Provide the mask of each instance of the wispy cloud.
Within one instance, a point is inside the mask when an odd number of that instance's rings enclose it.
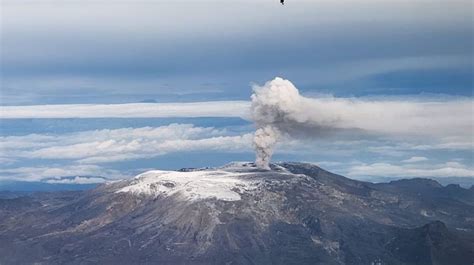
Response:
[[[76,177],[64,178],[52,178],[44,180],[44,182],[52,184],[91,184],[102,183],[106,182],[106,179],[101,177],[92,177],[78,176],[74,176]]]
[[[6,119],[33,118],[153,118],[176,117],[248,117],[248,109],[251,103],[244,101],[213,101],[209,102],[179,103],[141,103],[119,104],[78,104],[56,105],[11,106],[2,106],[0,109],[0,117]]]
[[[428,158],[420,156],[414,156],[410,158],[402,161],[402,162],[407,163],[415,163],[425,161],[429,160],[428,159]]]
[[[66,176],[107,176],[107,178],[120,178],[127,177],[123,175],[123,174],[116,170],[106,169],[102,167],[95,165],[57,165],[59,164],[54,165],[33,167],[20,167],[5,169],[0,169],[0,180],[8,179],[9,180],[34,181],[39,181],[48,178],[52,178]]]
[[[69,160],[84,164],[91,164],[113,162],[153,157],[175,152],[187,152],[209,150],[217,150],[229,152],[247,150],[251,149],[251,134],[235,135],[224,129],[216,129],[212,127],[196,127],[190,124],[172,124],[159,127],[127,128],[108,130],[97,130],[57,135],[36,135],[1,137],[0,142],[2,153],[10,158]]]
[[[349,168],[347,175],[351,177],[454,177],[452,176],[461,177],[474,177],[474,168],[455,162],[449,162],[441,164],[407,165],[409,164],[399,165],[388,163],[378,163],[357,165]]]
[[[16,136],[0,137],[0,153],[3,161],[20,161],[19,164],[13,164],[0,170],[0,179],[16,179],[30,181],[34,181],[65,176],[101,176],[109,178],[117,178],[128,177],[125,172],[120,172],[102,164],[107,163],[150,158],[178,152],[210,151],[229,152],[243,152],[251,150],[251,133],[237,135],[225,129],[218,129],[211,127],[199,127],[189,124],[171,124],[166,126],[156,127],[128,128],[95,130],[55,135],[46,135],[34,134],[22,136]],[[25,162],[21,161],[35,161],[36,166],[24,166]],[[56,183],[70,181],[51,179]],[[73,181],[82,181],[81,178]]]

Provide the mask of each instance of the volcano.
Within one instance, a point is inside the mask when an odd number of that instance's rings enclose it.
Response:
[[[290,162],[270,164],[270,170],[259,169],[253,163],[237,162],[217,168],[189,168],[176,171],[148,171],[132,179],[105,183],[92,190],[44,193],[0,199],[0,264],[249,264],[461,264],[472,264],[474,260],[474,188],[468,189],[453,185],[443,186],[430,179],[410,179],[377,184],[352,180],[326,171],[312,164]]]

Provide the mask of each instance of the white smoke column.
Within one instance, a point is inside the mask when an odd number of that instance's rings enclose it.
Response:
[[[298,91],[290,81],[278,77],[273,80],[268,82],[263,87],[255,86],[253,88],[254,93],[251,97],[252,100],[251,109],[252,118],[256,125],[257,129],[255,133],[253,143],[256,150],[256,165],[260,168],[269,169],[269,164],[273,151],[274,147],[281,135],[280,126],[288,122],[287,114],[296,112],[301,99]]]
[[[276,128],[272,126],[268,125],[267,126],[257,129],[254,135],[254,141],[253,141],[256,151],[256,159],[255,164],[256,162],[257,167],[264,169],[270,169],[269,165],[271,157],[273,153],[273,148],[278,140],[280,135]]]

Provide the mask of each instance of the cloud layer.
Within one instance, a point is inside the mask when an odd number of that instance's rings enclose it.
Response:
[[[190,124],[171,124],[167,126],[135,128],[128,128],[109,130],[98,130],[58,135],[35,135],[1,137],[2,153],[14,158],[75,160],[81,163],[104,163],[136,159],[156,156],[173,152],[203,150],[242,150],[250,146],[251,134],[237,135],[231,135],[225,130],[208,127],[196,127]]]
[[[71,133],[56,134],[52,133],[0,137],[0,158],[4,167],[0,171],[0,179],[12,179],[32,181],[63,176],[102,176],[113,179],[133,176],[132,172],[139,172],[143,170],[140,161],[177,154],[181,154],[191,160],[202,153],[229,154],[245,154],[242,159],[251,160],[253,133],[239,128],[231,130],[225,128],[201,127],[188,124],[172,124],[166,126],[93,130]],[[372,137],[357,140],[348,139],[343,135],[339,137],[310,139],[288,139],[278,143],[276,160],[289,160],[312,161],[329,170],[355,178],[378,177],[449,176],[444,174],[473,177],[472,163],[469,159],[471,150],[465,146],[444,145],[427,141],[410,143],[402,139],[394,140],[380,139]],[[204,158],[200,165],[194,163],[177,165],[183,167],[187,166],[208,166],[211,159],[216,159],[212,157]],[[126,170],[116,166],[127,164]]]
[[[0,137],[0,159],[11,161],[12,167],[0,169],[0,179],[7,179],[37,180],[54,177],[82,175],[93,176],[103,176],[109,178],[121,178],[124,174],[116,170],[108,170],[103,164],[151,158],[172,153],[202,151],[214,151],[227,152],[250,151],[252,133],[237,135],[225,129],[218,129],[211,127],[197,127],[191,124],[171,124],[166,126],[154,127],[112,129],[95,130],[55,135],[47,134],[33,134],[21,136],[12,136]],[[15,166],[15,162],[23,161],[47,161],[39,166]]]
[[[57,105],[10,106],[0,106],[0,117],[6,119],[33,118],[154,118],[177,117],[248,117],[247,109],[250,103],[243,101],[215,101],[211,102],[175,103],[141,103],[119,104],[79,104]]]
[[[446,162],[448,163],[436,164],[427,164],[414,166],[412,165],[396,165],[389,163],[378,163],[357,165],[350,168],[347,174],[350,177],[399,177],[403,178],[420,177],[474,177],[474,168],[455,162]]]
[[[257,161],[263,168],[269,162],[275,145],[279,159],[325,161],[331,170],[351,176],[440,176],[446,174],[456,176],[472,176],[472,153],[474,149],[472,116],[474,104],[472,98],[458,97],[439,98],[415,97],[399,99],[393,98],[340,98],[329,96],[315,98],[303,96],[290,81],[278,78],[260,86],[255,86],[252,101],[226,101],[183,103],[152,103],[97,105],[84,104],[23,106],[0,106],[1,119],[11,119],[11,126],[25,118],[52,118],[60,124],[61,119],[73,117],[86,119],[76,121],[86,123],[92,118],[116,117],[125,118],[150,117],[236,117],[255,122],[257,129],[254,134],[249,123],[241,120],[235,125],[223,124],[219,128],[212,125],[195,126],[189,123],[170,124],[165,126],[91,130],[87,125],[85,131],[69,133],[56,132],[11,136],[7,135],[0,137],[0,160],[5,167],[0,172],[0,179],[20,179],[35,180],[59,176],[90,175],[116,178],[124,176],[113,164],[149,159],[176,153],[210,152],[248,154],[253,145],[257,147],[258,157]],[[341,163],[355,156],[360,157],[357,163]]]

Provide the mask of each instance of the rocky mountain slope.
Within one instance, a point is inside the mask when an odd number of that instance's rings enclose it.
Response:
[[[453,264],[472,264],[474,260],[474,189],[465,189],[454,185],[443,187],[434,181],[423,179],[403,180],[382,184],[360,182],[330,173],[314,165],[299,163],[283,163],[271,165],[271,171],[258,170],[252,163],[233,163],[220,168],[186,169],[179,171],[149,171],[133,179],[104,184],[93,190],[83,191],[46,193],[25,197],[0,199],[0,264],[248,264]]]

